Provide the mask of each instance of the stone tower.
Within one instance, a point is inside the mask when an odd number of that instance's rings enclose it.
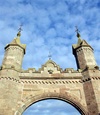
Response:
[[[96,67],[97,66],[94,56],[93,52],[93,48],[84,40],[82,40],[80,35],[81,34],[77,33],[78,40],[77,44],[74,44],[73,47],[73,53],[75,57],[77,64],[78,69],[82,69],[83,70],[87,68],[85,67]]]
[[[100,110],[100,106],[99,102],[100,98],[98,92],[99,92],[99,88],[98,85],[99,87],[98,81],[93,80],[96,78],[94,77],[98,77],[100,73],[99,72],[99,68],[96,63],[94,56],[93,49],[85,40],[82,40],[80,35],[78,31],[77,33],[78,41],[76,45],[75,43],[72,47],[74,56],[75,56],[76,61],[78,69],[80,69],[82,73],[83,77],[82,76],[83,83],[83,87],[85,95],[87,106],[89,113],[89,115],[98,115]]]
[[[5,47],[5,55],[3,61],[2,66],[3,68],[7,67],[5,68],[9,67],[7,68],[11,67],[9,68],[15,68],[16,70],[20,70],[22,65],[22,60],[25,53],[25,49],[26,45],[25,44],[21,44],[20,41],[20,35],[21,35],[20,31],[19,31],[16,38],[14,38],[14,40],[9,44]]]
[[[14,115],[15,108],[17,107],[16,104],[21,97],[22,88],[20,87],[23,86],[19,83],[21,83],[19,76],[19,72],[21,71],[22,67],[21,68],[22,64],[23,57],[25,53],[25,49],[26,45],[25,44],[21,44],[20,42],[20,38],[21,32],[19,31],[16,38],[14,38],[14,40],[9,44],[5,47],[5,53],[4,57],[0,70],[0,115]]]
[[[96,63],[93,52],[93,48],[84,40],[82,40],[80,35],[77,31],[78,42],[72,46],[74,56],[75,56],[78,69],[79,70],[75,70],[72,68],[66,68],[65,70],[61,69],[59,65],[57,65],[54,61],[50,59],[37,70],[34,68],[28,68],[27,70],[23,70],[22,67],[22,63],[23,57],[25,53],[25,49],[26,45],[21,43],[20,40],[21,32],[19,29],[19,31],[16,38],[9,44],[5,47],[5,53],[4,58],[2,64],[0,68],[0,115],[22,115],[25,110],[26,109],[34,103],[39,101],[41,100],[54,98],[52,99],[59,99],[64,101],[70,104],[76,108],[80,113],[82,115],[100,115],[100,72],[99,68]]]

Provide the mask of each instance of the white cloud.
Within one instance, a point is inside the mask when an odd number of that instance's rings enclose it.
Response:
[[[77,40],[75,30],[75,26],[77,25],[80,31],[81,35],[81,37],[87,41],[94,49],[95,51],[95,55],[98,65],[100,65],[100,60],[98,56],[100,51],[99,47],[100,41],[100,6],[100,0],[47,0],[0,0],[0,53],[0,63],[1,65],[4,53],[4,52],[3,48],[9,43],[13,40],[17,33],[18,26],[23,23],[23,29],[21,39],[22,43],[23,43],[27,44],[26,53],[23,63],[23,68],[26,69],[30,67],[36,67],[37,69],[48,60],[48,56],[49,52],[50,51],[52,55],[52,59],[63,68],[63,69],[68,67],[76,69],[75,58],[73,57],[72,50],[71,46],[77,42]],[[55,115],[57,114],[58,115],[56,112]]]
[[[58,0],[58,1],[54,0],[50,1],[48,0],[44,0],[41,2],[40,0],[36,1],[19,1],[21,0],[10,1],[6,0],[6,4],[5,5],[3,0],[1,0],[0,3],[1,7],[0,8],[0,32],[1,30],[0,38],[2,45],[3,46],[4,46],[8,43],[16,36],[18,25],[20,25],[20,23],[23,23],[23,30],[22,34],[21,39],[22,42],[27,44],[26,55],[30,55],[30,59],[29,60],[29,56],[25,56],[25,60],[23,64],[25,69],[31,65],[36,67],[37,68],[41,66],[41,64],[46,63],[42,59],[44,56],[46,61],[48,56],[47,51],[49,54],[49,49],[53,55],[52,54],[52,58],[62,67],[65,68],[69,65],[75,68],[77,68],[72,64],[73,62],[75,66],[75,61],[73,55],[72,57],[71,45],[77,41],[77,39],[75,35],[75,30],[74,28],[77,24],[80,29],[82,37],[82,38],[87,40],[96,49],[97,53],[99,49],[99,41],[96,40],[99,39],[100,34],[99,30],[100,26],[99,19],[100,18],[99,11],[100,10],[98,6],[99,2],[98,0],[93,2],[93,0],[90,5],[89,3],[91,0],[87,1],[86,0],[76,1],[78,0],[72,1],[64,0],[62,1]],[[70,63],[68,65],[66,62],[66,65],[62,63],[65,61]],[[98,45],[96,45],[92,43],[96,43]],[[59,57],[58,60],[56,60],[58,56]],[[33,64],[30,64],[32,60]],[[1,51],[0,53],[2,53],[2,49]],[[69,56],[71,60],[69,60]],[[38,59],[40,60],[42,61],[38,61]]]
[[[49,114],[55,115],[59,115],[57,114],[64,115],[69,115],[70,112],[70,115],[80,115],[80,114],[74,107],[67,103],[63,101],[51,99],[47,100],[46,100],[38,102],[29,107],[29,110],[28,111],[26,110],[23,115],[28,115],[32,113],[36,115],[40,115],[38,114],[45,115],[51,115]]]

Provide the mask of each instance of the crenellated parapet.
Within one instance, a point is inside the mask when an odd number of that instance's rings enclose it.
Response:
[[[43,65],[42,66],[39,70],[39,72],[42,72],[40,73],[45,72],[49,72],[50,74],[55,73],[61,73],[62,71],[62,70],[59,65],[57,65],[54,61],[50,60],[49,60]]]
[[[25,110],[25,109],[34,103],[41,100],[50,98],[63,100],[71,104],[83,115],[98,115],[99,112],[100,114],[100,86],[99,88],[100,80],[100,72],[99,68],[96,63],[93,52],[93,48],[84,40],[82,40],[79,33],[77,31],[78,42],[72,46],[73,50],[73,53],[76,59],[78,69],[76,71],[72,68],[67,68],[63,70],[59,65],[54,62],[51,58],[37,70],[34,68],[28,68],[27,70],[23,70],[22,67],[22,63],[23,57],[25,53],[26,46],[25,44],[21,44],[20,39],[21,31],[19,31],[16,38],[9,44],[5,47],[5,55],[1,66],[0,67],[0,114],[3,115],[22,115],[22,114]]]
[[[54,61],[50,60],[48,60],[45,64],[41,65],[43,66],[37,70],[34,68],[29,68],[26,70],[22,70],[19,74],[20,78],[33,78],[34,79],[35,78],[40,79],[38,78],[42,79],[43,77],[43,79],[47,78],[51,78],[51,79],[55,78],[58,79],[56,78],[60,79],[64,79],[62,78],[66,79],[70,78],[68,79],[77,78],[75,79],[80,78],[82,78],[81,70],[80,69],[76,70],[75,70],[72,68],[66,68],[65,70],[61,69],[59,65],[57,65]]]

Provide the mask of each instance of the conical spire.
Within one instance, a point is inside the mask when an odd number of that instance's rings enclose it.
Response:
[[[17,36],[13,39],[13,41],[4,48],[8,47],[8,45],[17,45],[23,48],[25,52],[26,46],[26,44],[21,44],[20,39],[22,28],[21,29],[22,24],[18,30]]]
[[[18,30],[18,32],[16,38],[15,37],[11,43],[12,44],[20,44],[21,46],[20,39],[22,29],[22,25],[21,24]]]
[[[93,51],[93,48],[83,39],[81,39],[81,36],[77,27],[76,25],[76,31],[78,40],[77,44],[73,44],[72,46],[73,50],[73,54],[75,52],[74,49],[75,51],[78,47],[87,46],[91,48]]]

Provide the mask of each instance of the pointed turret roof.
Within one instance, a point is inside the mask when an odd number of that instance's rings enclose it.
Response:
[[[85,40],[81,38],[81,36],[77,30],[77,36],[78,40],[77,44],[74,44],[72,45],[73,49],[76,49],[80,47],[81,46],[88,46],[92,48],[93,49]]]
[[[80,48],[81,47],[90,47],[93,51],[93,48],[83,39],[82,39],[80,34],[79,33],[78,29],[76,30],[77,34],[77,38],[78,38],[77,44],[73,44],[72,46],[73,54],[76,55],[76,49]]]
[[[17,34],[17,37],[13,39],[13,41],[9,44],[16,44],[20,46],[24,49],[26,48],[26,44],[21,44],[20,39],[21,34],[20,30]]]
[[[8,46],[13,45],[17,45],[24,49],[24,52],[25,54],[26,44],[21,44],[20,39],[21,34],[21,30],[19,30],[16,37],[14,38],[12,42],[5,47],[5,50]]]

